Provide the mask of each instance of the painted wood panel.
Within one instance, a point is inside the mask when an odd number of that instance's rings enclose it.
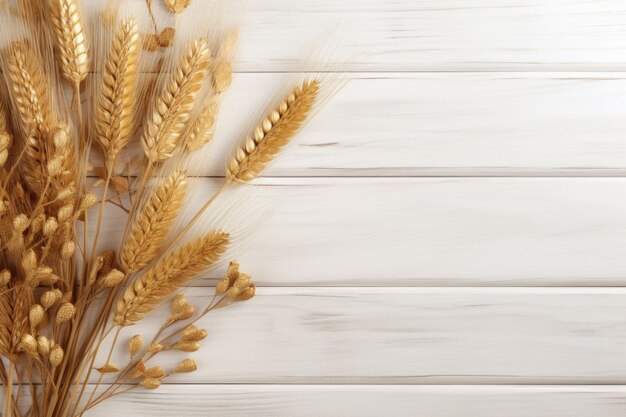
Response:
[[[266,174],[272,176],[455,176],[626,175],[626,118],[623,110],[626,106],[626,74],[576,73],[482,73],[392,74],[374,73],[370,74],[348,74],[343,77],[350,81],[325,105],[288,150]],[[259,121],[269,98],[293,78],[291,74],[238,74],[224,104],[211,157],[195,165],[194,175],[223,175],[225,161],[231,155],[233,146],[249,133],[248,126]]]
[[[529,417],[587,417],[591,416],[622,417],[626,411],[626,389],[622,386],[462,386],[354,385],[203,385],[185,384],[180,385],[166,385],[155,391],[138,391],[121,396],[92,410],[87,415],[91,417],[126,416],[146,416],[165,417],[188,414],[203,417],[221,416],[226,417],[268,417],[308,417],[331,416],[356,417],[379,417],[384,414],[396,417],[413,417],[418,414],[433,417]]]
[[[214,208],[217,213],[224,209],[232,215],[215,223],[209,220],[200,225],[203,231],[220,224],[230,231],[234,220],[243,223],[249,232],[235,232],[233,237],[239,249],[228,256],[239,257],[245,269],[255,276],[262,286],[447,286],[451,285],[540,286],[558,285],[611,286],[624,284],[626,265],[623,249],[626,245],[626,179],[616,178],[329,178],[273,178],[261,180],[254,186],[239,188],[224,196]],[[187,213],[192,214],[210,197],[219,184],[218,179],[192,179],[190,188],[196,191],[191,195]],[[104,247],[115,248],[123,230],[123,212],[111,206],[112,213],[103,236]],[[214,278],[221,276],[221,270],[207,275]]]
[[[200,351],[192,354],[172,353],[151,363],[172,366],[184,357],[195,357],[199,363],[199,370],[193,374],[172,377],[168,383],[348,384],[621,384],[626,382],[626,358],[623,353],[626,342],[626,289],[502,288],[261,288],[252,302],[213,312],[203,323],[210,332]],[[140,328],[130,328],[122,335],[122,341],[139,331],[148,339],[151,329],[157,329],[168,313],[167,309],[143,321]],[[210,297],[211,289],[194,288],[187,292],[192,302],[202,305]],[[122,345],[121,352],[114,356],[114,362],[121,366],[129,358]]]
[[[626,5],[619,1],[602,1],[598,2],[561,0],[550,1],[530,0],[302,0],[295,2],[288,0],[248,0],[244,5],[242,48],[238,69],[244,71],[276,71],[314,69],[403,71],[514,70],[623,70],[626,63],[626,46],[623,41]],[[207,13],[191,12],[183,16],[187,27],[207,26]],[[200,7],[210,11],[212,0],[202,0]],[[307,62],[307,49],[315,51]],[[131,0],[140,7],[145,0]],[[95,1],[88,7],[95,7]]]

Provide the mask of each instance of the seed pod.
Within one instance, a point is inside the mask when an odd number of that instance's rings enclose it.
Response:
[[[10,270],[6,269],[3,269],[0,273],[0,288],[7,286],[10,283],[11,279],[11,274]]]
[[[76,311],[75,307],[72,303],[66,302],[59,309],[57,313],[56,319],[56,323],[59,324],[63,323],[73,318]]]
[[[42,335],[41,335],[37,337],[37,348],[38,352],[42,357],[46,357],[49,355],[51,346],[50,342],[48,338]]]
[[[71,219],[71,218],[74,213],[74,209],[72,204],[66,204],[60,208],[57,214],[57,217],[60,224],[64,223]]]
[[[149,348],[148,350],[151,354],[155,354],[161,352],[165,350],[165,348],[162,344],[156,343],[152,343]]]
[[[81,212],[89,209],[95,205],[96,205],[98,201],[98,197],[94,194],[92,193],[89,193],[85,194],[81,202],[79,207]]]
[[[147,389],[154,389],[158,388],[161,384],[161,380],[159,379],[153,378],[149,378],[149,377],[142,380],[139,385]]]
[[[129,344],[129,352],[131,357],[133,357],[142,350],[143,346],[143,339],[141,335],[135,335],[130,339]]]
[[[60,279],[56,274],[51,274],[44,277],[39,278],[39,285],[50,286],[51,286],[57,283]]]
[[[20,344],[19,346],[21,350],[29,354],[37,354],[37,342],[35,338],[31,335],[29,334],[24,334],[21,339]]]
[[[40,304],[35,304],[30,308],[29,315],[29,321],[32,328],[35,329],[41,325],[44,320],[45,312],[44,308]]]
[[[62,298],[63,294],[59,289],[55,289],[44,292],[41,296],[40,302],[44,309],[47,310],[53,306]]]
[[[14,231],[18,233],[22,233],[28,228],[29,224],[29,217],[24,214],[18,214],[13,220],[13,227]]]
[[[188,304],[188,301],[186,297],[182,294],[178,294],[173,298],[172,303],[172,310],[175,312],[179,312],[183,310]]]
[[[48,237],[55,233],[58,228],[58,223],[56,219],[57,218],[51,217],[45,221],[43,228],[43,232],[44,236]]]
[[[223,294],[228,290],[229,286],[230,286],[228,277],[225,277],[218,283],[216,287],[215,292],[218,296]]]
[[[161,379],[165,376],[165,372],[163,368],[160,366],[155,366],[148,369],[144,373],[146,377],[153,378]]]
[[[112,363],[108,363],[99,368],[96,368],[97,371],[102,374],[113,373],[119,372],[119,368],[114,364]]]
[[[63,360],[64,356],[64,352],[62,348],[61,347],[57,345],[50,352],[49,358],[50,364],[54,367],[56,367],[60,365]]]
[[[247,301],[251,299],[255,296],[256,292],[255,284],[251,284],[251,286],[244,290],[239,294],[237,295],[236,300],[237,301]]]
[[[198,350],[200,346],[198,342],[178,342],[172,346],[174,349],[186,352],[194,352]]]
[[[181,341],[201,341],[207,337],[207,331],[199,328],[193,325],[189,325],[184,329],[181,337]]]
[[[186,359],[178,364],[175,370],[176,373],[186,373],[193,372],[197,370],[197,365],[195,361],[191,359]]]
[[[47,166],[47,170],[48,174],[52,177],[56,177],[63,173],[63,158],[59,157],[55,157],[48,162]]]
[[[171,27],[166,27],[168,28],[163,29],[159,35],[158,34],[158,38],[159,46],[165,48],[172,46],[174,37],[175,35],[175,29]]]
[[[144,375],[144,373],[146,369],[145,362],[144,364],[143,360],[139,360],[136,365],[135,365],[131,374],[131,378],[134,379]]]
[[[67,260],[71,258],[74,255],[76,247],[75,243],[72,241],[68,241],[63,244],[60,252],[61,256],[62,259]]]
[[[32,233],[39,233],[43,228],[44,222],[45,224],[46,217],[44,213],[40,213],[34,217],[30,225],[30,229]]]
[[[168,326],[178,321],[190,319],[195,314],[196,310],[196,306],[191,304],[187,304],[180,310],[171,314],[168,318],[166,322]]]
[[[68,200],[73,198],[76,193],[76,187],[72,185],[71,185],[59,191],[56,197],[58,200],[63,201]]]
[[[102,278],[101,285],[104,288],[111,288],[116,286],[120,284],[125,278],[125,274],[117,269],[113,269],[109,272]]]
[[[21,264],[24,271],[27,275],[33,272],[37,266],[37,257],[33,249],[29,249],[26,253],[22,259],[22,260]]]

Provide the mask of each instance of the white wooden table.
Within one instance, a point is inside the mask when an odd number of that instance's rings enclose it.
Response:
[[[95,411],[93,416],[306,417],[557,417],[626,416],[626,255],[626,2],[614,0],[249,0],[236,79],[225,106],[213,159],[196,172],[198,188],[208,194],[240,127],[241,114],[253,117],[277,85],[289,79],[289,71],[336,71],[351,79],[301,135],[297,142],[258,184],[266,201],[283,196],[271,220],[259,229],[240,261],[260,286],[256,300],[222,312],[206,322],[210,336],[198,356],[201,369],[156,391],[130,394]],[[307,46],[325,34],[333,41],[304,64]],[[216,277],[213,273],[187,292],[192,297],[206,297]]]

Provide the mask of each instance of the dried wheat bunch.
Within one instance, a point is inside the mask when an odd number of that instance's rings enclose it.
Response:
[[[147,1],[150,27],[142,28],[142,17],[120,12],[122,2],[109,2],[100,12],[102,18],[85,18],[85,0],[9,0],[0,3],[0,72],[4,82],[0,84],[0,357],[0,379],[4,392],[1,415],[32,417],[79,417],[108,399],[132,390],[158,388],[173,374],[195,372],[199,365],[191,357],[168,369],[154,362],[171,351],[196,352],[208,334],[200,320],[214,310],[253,298],[257,288],[234,260],[215,290],[215,296],[199,307],[180,294],[182,287],[224,259],[233,237],[228,225],[215,224],[194,238],[188,236],[210,206],[225,189],[255,180],[306,122],[319,98],[321,84],[316,80],[301,81],[261,121],[227,165],[222,187],[196,211],[185,216],[191,183],[188,172],[190,157],[212,141],[221,102],[231,84],[237,30],[214,31],[181,38],[177,27],[159,28],[152,9],[158,6],[178,15],[191,6],[188,0]],[[155,334],[124,335],[126,331],[169,301],[172,309]],[[123,222],[124,232],[115,237],[111,224]]]

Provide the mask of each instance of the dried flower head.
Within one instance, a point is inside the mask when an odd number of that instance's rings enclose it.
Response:
[[[97,371],[102,374],[115,373],[119,372],[119,367],[116,365],[112,363],[108,363],[99,368],[96,368]]]
[[[64,358],[64,353],[63,349],[59,346],[57,345],[50,351],[49,358],[50,364],[54,367],[55,367],[59,366],[62,362]]]
[[[193,372],[197,370],[197,364],[194,360],[190,359],[186,359],[179,363],[175,369],[176,374],[177,373],[186,373]]]
[[[56,324],[60,324],[72,319],[74,317],[76,310],[72,303],[67,302],[60,306],[57,312],[56,319]]]
[[[141,351],[143,347],[143,339],[141,335],[135,335],[130,339],[128,348],[130,356],[133,357]]]
[[[161,380],[162,379],[146,377],[138,384],[142,387],[148,389],[155,389],[161,386]]]
[[[63,297],[63,293],[58,289],[55,289],[46,291],[42,294],[40,300],[41,304],[45,310],[47,310],[56,304]]]
[[[37,337],[37,349],[39,354],[43,357],[48,357],[50,352],[51,346],[51,344],[48,338],[42,335],[41,335]]]

